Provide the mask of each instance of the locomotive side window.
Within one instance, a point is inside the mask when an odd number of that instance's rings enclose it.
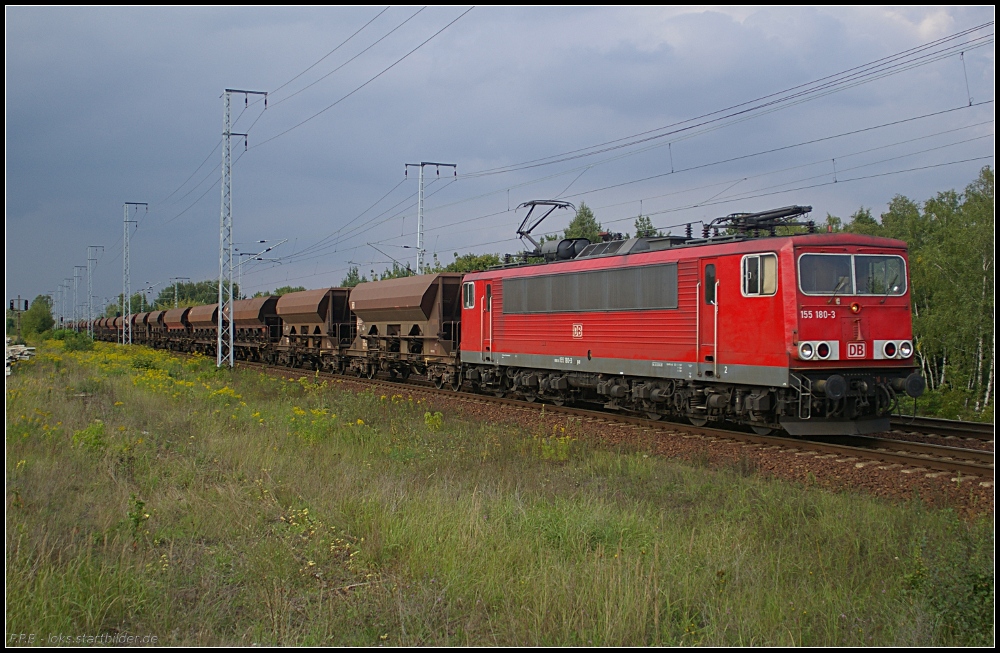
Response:
[[[609,311],[677,308],[677,265],[672,263],[631,268],[603,270],[538,276],[504,280],[503,313],[508,314],[527,314],[588,311]]]
[[[897,256],[863,255],[856,255],[854,259],[855,267],[855,276],[857,283],[857,294],[888,295],[903,295],[906,291],[906,284],[905,265],[903,259]]]
[[[748,296],[766,296],[775,295],[777,288],[777,257],[773,254],[760,254],[743,256],[743,295]]]
[[[474,308],[475,304],[475,300],[474,283],[468,282],[463,284],[463,307],[466,309]]]
[[[705,304],[714,304],[716,297],[716,273],[714,264],[707,264],[704,269],[705,279]]]

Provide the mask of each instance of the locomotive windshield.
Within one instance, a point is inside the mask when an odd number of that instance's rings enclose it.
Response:
[[[906,291],[906,272],[905,263],[902,257],[891,255],[809,254],[802,254],[799,259],[799,282],[802,293],[816,295],[903,295]]]
[[[865,255],[855,255],[855,276],[857,283],[857,294],[890,295],[901,295],[905,293],[906,285],[905,265],[903,259],[897,256]]]

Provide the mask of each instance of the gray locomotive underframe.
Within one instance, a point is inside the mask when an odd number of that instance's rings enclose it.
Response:
[[[700,375],[697,363],[588,357],[584,356],[557,356],[542,354],[520,354],[497,352],[489,353],[490,358],[484,358],[483,352],[461,351],[462,364],[477,365],[496,365],[521,368],[550,370],[554,372],[572,372],[648,378],[671,379],[776,387],[789,387],[789,372],[787,368],[763,366],[718,364],[708,363],[701,364]],[[713,374],[717,366],[718,376]]]

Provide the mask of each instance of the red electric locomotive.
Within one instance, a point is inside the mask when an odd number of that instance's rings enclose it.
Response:
[[[780,428],[793,435],[866,433],[889,429],[888,418],[902,393],[919,397],[925,385],[914,364],[906,244],[901,241],[842,233],[816,233],[811,222],[795,221],[812,209],[798,206],[761,213],[726,216],[705,227],[703,237],[634,238],[590,244],[586,241],[548,242],[534,253],[551,261],[546,264],[514,266],[466,275],[463,284],[461,361],[465,377],[480,391],[560,402],[575,400],[599,402],[609,409],[659,416],[685,417],[697,425],[725,420],[746,424],[761,433]],[[779,235],[805,228],[811,233]]]

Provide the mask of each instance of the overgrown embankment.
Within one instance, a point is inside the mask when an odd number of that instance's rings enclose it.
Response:
[[[887,645],[989,644],[993,642],[993,528],[988,518],[970,524],[948,512],[807,488],[745,473],[709,470],[590,442],[572,429],[467,422],[407,396],[349,392],[307,376],[293,382],[250,371],[218,372],[211,361],[98,343],[93,351],[68,351],[51,341],[7,383],[7,632],[48,635],[155,634],[160,644],[522,644]]]

